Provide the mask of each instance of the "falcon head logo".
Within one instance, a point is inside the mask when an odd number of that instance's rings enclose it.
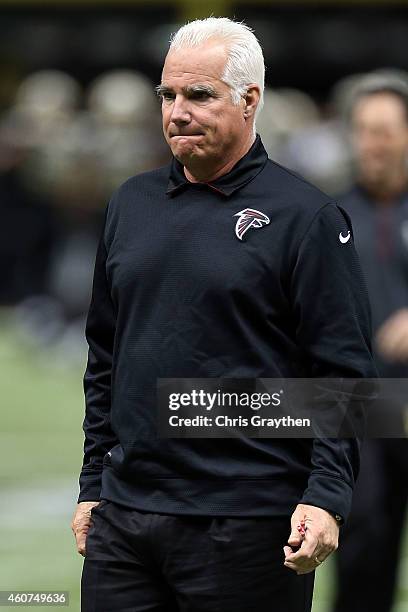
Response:
[[[238,239],[242,240],[246,232],[251,228],[259,228],[270,223],[269,217],[263,213],[254,209],[247,208],[233,215],[238,217],[235,228],[235,233]]]

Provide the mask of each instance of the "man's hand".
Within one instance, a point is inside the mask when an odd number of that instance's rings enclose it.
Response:
[[[78,553],[85,557],[86,547],[86,539],[89,528],[91,524],[91,509],[99,504],[99,501],[86,501],[78,503],[78,504],[71,523],[71,528],[75,536]]]
[[[292,529],[288,542],[289,546],[284,546],[285,560],[284,565],[293,570],[299,575],[308,573],[316,569],[338,546],[339,527],[334,517],[326,511],[317,507],[303,504],[299,504],[291,517],[291,525]],[[301,547],[294,552],[291,547]]]
[[[378,331],[375,339],[378,351],[387,360],[393,362],[401,362],[408,361],[408,308],[404,308],[397,311],[388,318],[382,325]]]

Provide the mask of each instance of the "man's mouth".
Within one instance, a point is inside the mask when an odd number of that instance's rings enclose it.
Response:
[[[195,133],[191,134],[173,134],[172,133],[171,138],[184,138],[199,137],[205,135],[202,133]]]

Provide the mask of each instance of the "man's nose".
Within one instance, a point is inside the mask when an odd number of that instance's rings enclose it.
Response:
[[[173,106],[171,116],[171,121],[177,126],[189,124],[191,120],[191,114],[189,106],[189,102],[182,96],[176,96]]]

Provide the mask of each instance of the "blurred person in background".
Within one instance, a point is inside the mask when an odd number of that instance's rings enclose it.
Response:
[[[79,552],[85,556],[82,583],[82,611],[154,610],[260,612],[271,606],[275,612],[310,612],[315,569],[336,549],[340,523],[348,517],[359,454],[359,440],[256,440],[252,439],[180,440],[158,438],[156,419],[156,386],[158,377],[244,378],[295,376],[375,376],[370,347],[369,309],[352,240],[339,241],[339,234],[351,235],[347,218],[322,192],[269,159],[254,125],[262,103],[264,64],[262,51],[250,28],[225,18],[191,21],[173,36],[158,91],[162,100],[163,132],[174,157],[170,165],[129,179],[115,193],[108,206],[96,260],[93,293],[87,324],[89,355],[84,381],[86,398],[85,445],[78,504],[72,524]]]
[[[151,82],[141,74],[128,70],[117,70],[100,74],[85,91],[73,77],[60,70],[39,70],[25,77],[11,97],[13,102],[0,119],[0,208],[2,215],[0,230],[0,270],[3,281],[0,287],[0,305],[11,306],[8,319],[23,341],[38,348],[53,348],[61,363],[83,362],[85,316],[89,303],[93,268],[91,263],[96,250],[103,220],[104,204],[116,185],[132,174],[146,170],[168,160],[157,120],[160,114]],[[143,149],[145,141],[150,143],[149,151]]]
[[[372,309],[375,359],[382,378],[408,377],[408,84],[398,75],[382,72],[368,74],[352,86],[349,98],[349,115],[356,170],[356,185],[338,201],[351,216],[356,246],[365,275]],[[404,439],[371,439],[364,442],[360,472],[355,491],[350,519],[341,534],[338,555],[338,586],[334,612],[388,612],[392,610],[408,494],[408,441]],[[389,404],[381,407],[385,437],[390,424],[396,420],[402,437],[404,433],[403,416]]]
[[[29,296],[43,293],[47,290],[49,260],[52,252],[54,219],[48,198],[33,191],[30,185],[23,179],[22,170],[27,161],[29,150],[23,136],[24,126],[15,120],[6,120],[2,117],[0,123],[0,213],[1,217],[0,230],[0,306],[14,306]]]
[[[95,202],[94,192],[85,194],[80,204],[70,185],[79,185],[81,176],[79,171],[85,164],[76,169],[74,176],[69,174],[65,160],[70,141],[69,135],[77,114],[82,90],[75,80],[64,72],[56,70],[41,70],[31,74],[21,81],[15,95],[14,102],[2,117],[0,125],[0,140],[6,141],[9,151],[20,152],[12,172],[2,176],[0,183],[2,190],[1,206],[8,206],[13,215],[4,215],[5,222],[1,229],[7,234],[0,242],[0,252],[8,247],[10,263],[6,257],[1,258],[13,280],[24,288],[10,305],[16,306],[10,318],[22,338],[39,346],[47,346],[65,333],[66,324],[78,316],[83,318],[89,298],[89,277],[83,273],[87,266],[86,261],[96,251],[97,239],[89,242],[87,232],[90,224],[96,234],[100,231],[94,217],[89,224],[86,212],[90,201],[103,218],[99,199]],[[72,250],[68,248],[67,236],[73,233],[73,210],[79,218],[75,227],[85,239],[76,241]],[[61,152],[63,141],[65,149],[65,157]],[[4,194],[5,175],[8,188]],[[41,207],[36,202],[44,203]]]

